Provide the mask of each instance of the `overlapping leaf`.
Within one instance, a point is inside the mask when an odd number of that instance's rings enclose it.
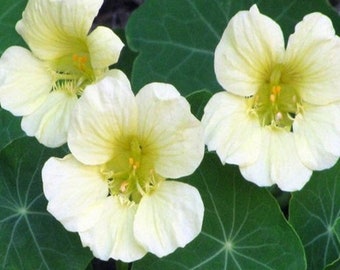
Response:
[[[330,170],[321,172],[315,172],[312,178],[302,191],[294,193],[290,205],[290,221],[300,236],[305,248],[309,269],[313,269],[317,270],[322,269],[327,265],[340,258],[340,243],[338,238],[340,213],[340,180],[339,176],[340,170],[340,162]]]
[[[260,270],[279,269],[301,270],[305,269],[304,251],[299,239],[284,218],[275,200],[265,189],[261,189],[243,179],[240,175],[238,168],[234,166],[222,166],[216,156],[208,153],[203,163],[196,173],[187,179],[190,184],[194,185],[199,189],[205,205],[205,215],[202,233],[195,240],[186,247],[162,259],[150,255],[133,265],[133,270],[145,270],[202,269],[245,269]]]
[[[214,50],[230,18],[240,10],[249,9],[252,4],[257,3],[261,11],[275,20],[281,25],[286,37],[294,31],[294,26],[307,13],[318,11],[330,16],[338,33],[340,33],[340,19],[334,10],[324,0],[310,0],[306,1],[294,0],[257,1],[251,0],[241,0],[237,1],[229,0],[149,0],[133,14],[128,23],[127,30],[127,38],[129,46],[134,50],[140,52],[134,64],[132,75],[132,81],[134,88],[139,89],[148,82],[159,81],[171,83],[181,90],[183,94],[187,94],[194,90],[206,88],[213,92],[221,89],[215,78],[213,64]]]
[[[92,256],[88,250],[82,248],[79,239],[76,234],[68,233],[46,210],[46,200],[42,192],[41,169],[46,159],[52,155],[64,155],[65,151],[61,149],[57,150],[53,150],[47,149],[38,144],[34,139],[29,138],[25,138],[14,141],[0,152],[0,265],[0,269],[13,270],[40,269],[84,269],[88,263]]]

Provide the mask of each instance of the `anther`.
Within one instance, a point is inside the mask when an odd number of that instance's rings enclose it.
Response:
[[[138,169],[140,165],[140,164],[137,160],[135,163],[134,161],[133,168],[134,170]]]
[[[79,58],[80,57],[76,54],[73,54],[72,59],[74,62],[78,62]]]
[[[272,93],[275,95],[279,95],[281,91],[281,86],[277,85],[275,86],[273,86],[272,89]]]
[[[281,112],[277,112],[279,113],[276,113],[275,117],[275,121],[278,122],[281,120],[282,120],[283,116]]]
[[[126,191],[129,184],[128,181],[126,181],[122,182],[122,183],[119,190],[123,193]]]
[[[79,62],[83,64],[87,62],[87,57],[85,56],[81,56],[83,57],[79,57],[78,60]]]

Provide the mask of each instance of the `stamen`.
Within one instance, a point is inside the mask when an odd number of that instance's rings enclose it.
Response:
[[[122,182],[119,190],[123,193],[127,190],[129,183],[128,181],[123,181],[125,182]]]
[[[74,62],[78,62],[79,56],[77,54],[73,54],[72,59]]]
[[[140,167],[140,162],[138,161],[137,160],[134,164],[134,168],[137,169]]]
[[[279,95],[281,91],[281,86],[277,85],[275,85],[274,87],[273,85],[272,92],[274,95]]]
[[[83,64],[85,64],[87,61],[87,57],[85,56],[81,56],[83,57],[79,57],[78,61]]]
[[[281,120],[282,120],[283,116],[281,112],[278,112],[275,116],[275,121],[278,122]]]
[[[77,67],[79,69],[82,71],[85,71],[86,67],[86,64],[88,60],[87,56],[83,55],[85,56],[80,56],[76,54],[73,54],[72,57],[72,59],[74,63]]]
[[[273,103],[275,103],[276,99],[276,95],[272,94],[270,96],[270,101]]]

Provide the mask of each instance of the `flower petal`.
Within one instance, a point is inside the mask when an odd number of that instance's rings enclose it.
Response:
[[[52,88],[53,80],[43,63],[34,57],[27,49],[16,46],[12,46],[4,52],[0,60],[0,98],[1,106],[15,115],[18,116],[26,115],[31,113],[39,107],[46,99]]]
[[[277,128],[268,126],[263,129],[262,136],[262,150],[258,159],[256,162],[248,166],[240,167],[242,175],[248,180],[260,186],[269,186],[276,183],[282,191],[294,191],[299,190],[304,186],[311,176],[312,172],[309,168],[305,167],[299,158],[295,145],[293,134],[284,130]]]
[[[136,96],[139,112],[139,136],[143,150],[143,155],[151,160],[144,160],[145,163],[155,164],[155,170],[162,176],[168,178],[176,178],[191,174],[199,165],[203,158],[204,152],[203,129],[199,121],[190,113],[190,106],[184,97],[180,96],[179,92],[171,85],[163,83],[151,83],[142,88]]]
[[[242,166],[255,162],[259,155],[261,144],[261,128],[258,120],[255,116],[251,116],[248,111],[246,100],[245,98],[234,95],[224,91],[216,94],[210,99],[204,110],[202,121],[205,131],[205,142],[207,145],[209,151],[216,151],[222,163],[236,164]]]
[[[262,130],[261,133],[261,146],[259,149],[259,154],[255,162],[248,164],[239,166],[242,176],[247,180],[254,183],[260,187],[265,186],[270,186],[276,183],[274,181],[271,177],[271,173],[270,146],[270,132],[266,132]]]
[[[30,0],[27,5],[23,13],[23,18],[17,23],[16,28],[17,32],[22,36],[34,54],[41,59],[48,60],[56,59],[60,57],[74,53],[74,51],[83,51],[85,48],[86,37],[89,31],[93,21],[99,10],[104,0],[69,0],[65,1],[41,0]]]
[[[76,95],[72,95],[62,91],[55,91],[50,93],[44,103],[35,111],[31,114],[23,117],[21,124],[21,126],[28,136],[35,136],[39,142],[48,147],[58,147],[66,143],[67,137],[67,132],[69,127],[71,115],[78,99]]]
[[[122,151],[130,146],[125,145],[125,141],[135,134],[137,129],[137,107],[135,102],[135,98],[130,87],[130,84],[126,76],[120,71],[116,70],[115,72],[111,71],[110,76],[95,84],[87,86],[82,96],[75,107],[68,135],[68,144],[71,151],[77,159],[86,164],[92,165],[96,165],[104,163],[117,157],[121,159]],[[113,77],[114,72],[116,76]]]
[[[108,185],[102,178],[98,167],[90,166],[85,166],[77,161],[72,155],[68,155],[61,159],[53,157],[46,162],[42,170],[43,191],[48,201],[47,210],[58,220],[62,223],[67,230],[72,231],[81,231],[89,229],[95,224],[102,214],[106,210],[103,206],[108,194]]]
[[[214,66],[217,79],[224,89],[235,94],[243,96],[248,96],[253,95],[268,78],[272,69],[275,64],[280,62],[284,52],[284,40],[282,32],[278,24],[268,17],[260,13],[256,5],[253,5],[249,11],[240,11],[230,20],[215,51],[215,55]]]
[[[179,247],[183,247],[191,241],[200,233],[203,220],[204,206],[199,193],[197,189],[187,184],[173,181],[166,181],[161,183],[159,187],[153,193],[144,195],[140,203],[135,217],[134,226],[134,234],[137,240],[149,251],[160,257],[165,256],[172,252]]]
[[[303,21],[297,24],[295,29],[295,33],[290,36],[287,46],[285,65],[287,69],[287,79],[295,85],[297,85],[299,93],[302,99],[310,103],[320,105],[339,100],[340,98],[340,71],[340,38],[335,35],[335,31],[329,18],[319,13],[313,13],[304,17]]]
[[[121,202],[117,196],[111,197],[107,197],[105,205],[103,207],[105,210],[96,224],[91,229],[79,233],[82,242],[84,246],[89,246],[95,257],[96,257],[102,260],[107,260],[110,258],[127,262],[131,262],[139,259],[146,254],[146,250],[137,243],[133,234],[133,222],[137,207],[135,204],[125,204]]]
[[[89,53],[91,57],[91,63],[93,68],[96,69],[106,68],[111,65],[117,62],[121,51],[124,45],[118,36],[110,29],[106,27],[102,27],[100,26],[95,29],[88,37],[88,47]]]
[[[303,163],[309,168],[313,170],[321,170],[329,168],[335,164],[340,154],[340,110],[339,103],[335,104],[334,103],[323,106],[304,106],[304,112],[296,116],[293,127],[295,139],[299,156]]]

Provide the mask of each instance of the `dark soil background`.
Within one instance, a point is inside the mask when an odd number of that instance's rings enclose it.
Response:
[[[120,29],[124,28],[131,13],[134,10],[142,4],[145,0],[104,0],[104,3],[100,10],[98,15],[94,22],[95,25],[103,25],[108,27],[112,29]]]

